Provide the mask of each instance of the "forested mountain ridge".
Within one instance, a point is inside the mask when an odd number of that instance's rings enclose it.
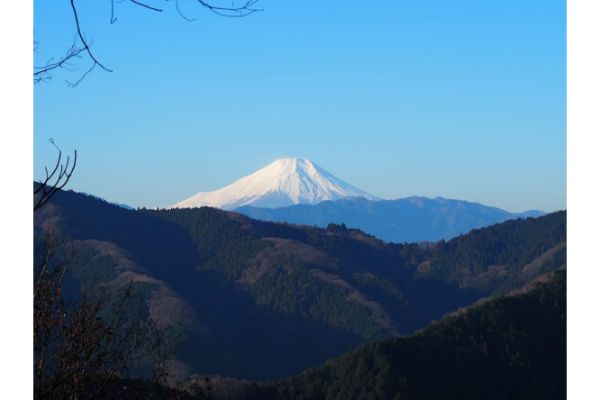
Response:
[[[480,260],[472,274],[464,272],[465,266],[452,258],[454,248],[469,254],[489,250],[468,234],[445,243],[429,244],[388,244],[357,230],[333,224],[324,229],[252,220],[239,214],[208,208],[173,210],[125,210],[97,199],[72,192],[59,192],[47,207],[35,215],[38,230],[58,229],[73,244],[80,247],[77,271],[80,281],[100,277],[108,281],[133,279],[143,287],[149,316],[184,337],[180,353],[173,363],[181,377],[190,373],[217,374],[258,379],[285,376],[319,364],[367,340],[410,333],[447,313],[494,293],[499,294],[518,287],[547,270],[556,269],[564,255],[563,251],[548,252],[564,243],[565,213],[561,212],[536,219],[518,220],[506,231],[501,224],[474,232],[477,237],[489,228],[500,243],[502,235],[529,232],[516,240],[506,239],[506,250]],[[512,251],[521,253],[506,270],[495,268]],[[501,281],[501,285],[480,284],[481,274],[490,282]],[[517,272],[531,264],[526,275]],[[528,234],[539,239],[529,241]]]
[[[484,228],[477,229],[446,242],[442,241],[436,244],[431,256],[417,267],[417,276],[431,276],[456,284],[461,287],[470,287],[496,294],[505,293],[526,283],[537,276],[557,268],[566,262],[566,212],[556,212],[537,219],[511,220]]]
[[[285,314],[318,321],[366,339],[387,336],[414,329],[412,325],[426,324],[411,315],[409,327],[401,327],[397,322],[407,301],[397,287],[396,281],[409,281],[411,273],[408,264],[403,267],[403,261],[398,252],[375,239],[359,232],[332,225],[328,230],[323,230],[254,221],[239,215],[208,208],[161,211],[145,211],[185,226],[198,246],[202,270],[217,271],[253,296],[257,304],[267,306]],[[450,304],[467,304],[479,296],[471,290],[455,289],[449,285],[441,284],[440,294]],[[419,251],[417,244],[403,249],[406,254]],[[416,303],[423,300],[416,294],[409,299]]]
[[[320,367],[281,381],[263,386],[256,398],[269,399],[513,399],[566,399],[566,270],[562,269],[552,273],[545,282],[532,285],[523,291],[484,302],[463,312],[434,323],[420,332],[411,336],[367,344]]]
[[[258,301],[284,311],[319,318],[333,317],[318,314],[305,289],[327,284],[321,291],[343,289],[350,306],[362,306],[367,315],[358,308],[352,313],[354,320],[327,320],[331,324],[344,329],[360,327],[357,333],[368,339],[398,333],[409,333],[450,310],[490,294],[500,294],[521,286],[537,276],[560,266],[565,262],[566,220],[564,212],[553,213],[541,218],[511,221],[476,230],[446,242],[425,245],[413,244],[389,244],[355,229],[348,229],[343,225],[330,224],[325,230],[303,226],[257,221],[234,214],[207,208],[146,211],[180,224],[191,233],[204,260],[203,268],[216,268],[226,273],[230,279],[250,289]],[[342,294],[330,294],[338,299],[326,307],[339,303]],[[233,230],[230,237],[224,231],[225,226]],[[219,232],[215,235],[214,226],[220,226]],[[345,315],[339,309],[335,317]],[[228,247],[235,242],[235,250]],[[427,320],[422,319],[419,314],[426,316]]]

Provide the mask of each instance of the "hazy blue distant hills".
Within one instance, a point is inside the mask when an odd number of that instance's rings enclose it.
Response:
[[[442,197],[431,198],[414,196],[395,200],[371,200],[357,197],[319,203],[315,205],[301,204],[279,208],[261,208],[249,206],[240,207],[235,210],[252,218],[268,221],[286,222],[312,226],[325,227],[330,223],[344,224],[352,228],[356,228],[389,242],[413,242],[447,240],[475,229],[512,219],[542,216],[544,212],[532,210],[521,213],[512,213],[501,209],[472,202],[442,198]]]

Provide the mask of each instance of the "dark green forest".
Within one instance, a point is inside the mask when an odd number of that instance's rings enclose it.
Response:
[[[198,251],[203,260],[202,268],[218,269],[233,281],[250,281],[249,289],[256,301],[286,313],[316,319],[370,339],[388,335],[410,333],[447,312],[485,296],[501,294],[524,285],[535,277],[564,265],[566,261],[566,217],[564,212],[553,213],[544,217],[513,220],[476,230],[451,240],[428,244],[395,244],[385,243],[356,229],[349,229],[344,225],[331,224],[325,229],[303,226],[255,221],[242,216],[209,208],[143,211],[177,223],[185,227],[198,246]],[[379,310],[367,309],[360,301],[348,302],[343,300],[349,293],[358,293],[379,306]],[[292,241],[303,246],[295,246],[283,241]],[[266,257],[268,266],[259,265]],[[427,319],[421,318],[424,310]]]
[[[506,339],[498,337],[479,340],[486,331],[496,329],[512,311],[499,307],[497,324],[483,315],[478,328],[471,320],[463,326],[475,339],[459,337],[457,328],[441,329],[449,320],[443,316],[487,298],[505,295],[566,266],[566,212],[559,212],[536,218],[518,219],[479,229],[445,242],[391,244],[341,224],[331,224],[325,228],[257,221],[239,214],[208,208],[160,210],[128,210],[84,194],[61,191],[35,215],[36,238],[57,234],[72,257],[65,293],[77,297],[83,287],[121,288],[130,282],[142,308],[129,317],[149,321],[166,336],[178,339],[167,361],[169,384],[188,382],[188,387],[198,387],[198,376],[218,375],[232,378],[245,396],[278,394],[284,398],[350,398],[331,395],[346,372],[324,372],[359,353],[354,351],[320,369],[298,375],[302,371],[319,366],[366,343],[366,348],[381,349],[395,342],[416,367],[421,356],[424,369],[428,362],[447,364],[456,356],[432,350],[454,335],[454,346],[475,340],[478,348],[496,348],[491,345]],[[364,375],[363,385],[369,392],[394,397],[406,387],[411,398],[430,395],[413,382],[411,374],[403,375],[406,384],[398,383],[393,376],[407,372],[377,349],[378,356],[368,357],[348,369],[379,371]],[[442,332],[439,344],[423,333],[408,336],[439,320],[427,332]],[[295,375],[294,379],[268,387],[257,382]],[[456,365],[466,361],[457,357],[448,375],[460,381]],[[362,397],[350,384],[348,395]],[[472,354],[472,366],[485,359]],[[510,297],[497,304],[508,304],[518,297]],[[537,361],[530,353],[524,363]],[[212,387],[202,378],[200,387]],[[515,338],[521,340],[528,334],[522,333]],[[391,337],[393,341],[373,342]],[[315,385],[308,385],[307,375]],[[526,355],[520,350],[517,359]]]
[[[295,399],[560,399],[566,398],[566,270],[560,270],[552,274],[546,282],[535,284],[523,292],[491,300],[457,315],[448,317],[411,336],[368,344],[328,363],[323,367],[307,371],[297,376],[266,386],[260,396],[264,398]]]

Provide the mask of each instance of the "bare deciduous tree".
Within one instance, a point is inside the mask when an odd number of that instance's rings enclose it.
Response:
[[[56,192],[62,189],[69,181],[76,166],[77,158],[77,152],[75,149],[72,161],[72,164],[70,156],[67,156],[63,164],[62,150],[55,144],[53,138],[48,139],[58,151],[57,161],[52,171],[49,171],[47,167],[44,167],[45,171],[45,178],[34,184],[34,211],[38,210],[46,204]]]
[[[68,246],[62,245],[54,234],[39,240],[39,244],[35,250],[36,262],[34,269],[34,399],[109,399],[116,389],[123,391],[116,383],[131,376],[131,368],[142,362],[153,366],[153,384],[163,383],[166,376],[165,363],[170,354],[171,346],[159,330],[149,321],[139,317],[142,305],[137,299],[132,281],[122,289],[109,288],[103,285],[84,286],[77,301],[65,294],[65,278],[69,268],[70,260]]]
[[[142,318],[144,305],[135,293],[132,280],[123,288],[112,288],[100,282],[82,286],[79,297],[65,295],[65,279],[69,271],[75,250],[59,240],[57,233],[38,233],[34,250],[33,296],[34,302],[34,399],[76,399],[135,398],[163,398],[168,389],[162,386],[166,381],[167,373],[166,366],[176,344],[176,339],[169,340],[149,319]],[[34,212],[41,208],[60,190],[68,183],[76,166],[77,154],[75,150],[72,164],[69,156],[63,164],[62,151],[50,140],[58,151],[57,163],[51,172],[45,167],[46,177],[34,186]],[[131,380],[130,368],[140,365],[152,366],[151,381]],[[180,392],[168,393],[169,398],[180,398]]]
[[[42,65],[34,66],[33,81],[37,83],[51,80],[53,71],[61,69],[72,70],[74,61],[84,58],[89,59],[90,66],[73,81],[66,81],[69,86],[75,87],[90,73],[97,67],[108,72],[113,71],[100,61],[92,51],[91,44],[80,21],[79,13],[75,0],[69,0],[75,29],[75,39],[63,55],[57,58],[52,58]],[[257,0],[246,0],[240,1],[234,0],[227,6],[221,6],[211,1],[199,0],[189,0],[217,15],[225,17],[244,17],[262,10],[256,7]],[[163,12],[163,8],[156,6],[144,1],[134,0],[108,0],[110,7],[110,24],[114,24],[117,20],[116,13],[116,4],[126,2],[152,12]],[[190,18],[183,13],[180,4],[180,0],[161,0],[165,2],[174,3],[176,11],[187,21],[193,21],[195,18]],[[34,50],[38,48],[39,41],[35,40],[34,45]],[[155,4],[159,0],[154,0]]]

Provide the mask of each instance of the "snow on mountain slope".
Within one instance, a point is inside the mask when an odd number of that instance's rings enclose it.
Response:
[[[275,208],[298,204],[315,204],[323,201],[354,197],[361,197],[375,201],[377,198],[335,177],[309,160],[296,158],[283,158],[275,161],[267,166],[220,189],[210,192],[202,192],[171,206],[170,208],[187,208],[205,206],[209,206],[229,210],[248,205],[256,207]]]

